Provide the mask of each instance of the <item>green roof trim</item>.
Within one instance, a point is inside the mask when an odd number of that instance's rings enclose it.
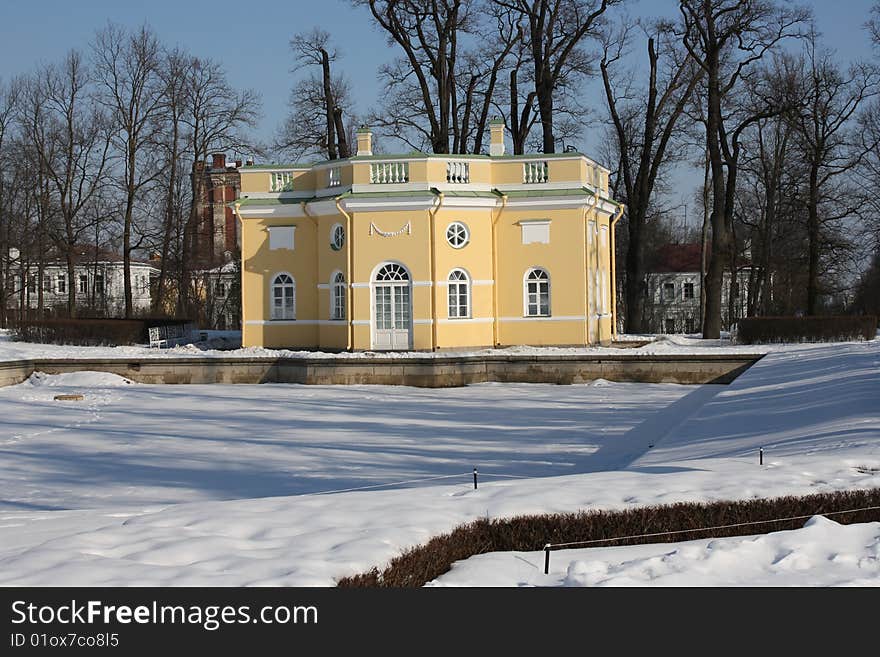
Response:
[[[311,169],[316,163],[291,163],[287,164],[272,164],[250,165],[246,165],[239,168],[242,170],[255,170],[278,169]]]
[[[299,204],[303,202],[310,202],[315,197],[304,197],[294,198],[290,197],[260,198],[254,198],[242,197],[236,201],[226,204],[231,207],[237,204],[243,207],[265,206],[288,205]]]
[[[562,189],[549,190],[547,189],[521,190],[512,190],[501,193],[510,198],[543,197],[578,196],[596,196],[593,191],[585,187],[580,188]]]

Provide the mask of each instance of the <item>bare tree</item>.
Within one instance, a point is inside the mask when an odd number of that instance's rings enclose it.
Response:
[[[344,115],[351,115],[349,86],[343,78],[332,74],[331,65],[338,60],[338,52],[329,46],[330,34],[316,28],[308,32],[299,33],[292,38],[290,44],[296,59],[295,72],[318,68],[321,76],[312,75],[302,80],[294,87],[291,97],[291,113],[284,125],[279,146],[287,151],[292,149],[304,154],[316,152],[331,160],[350,157],[350,149]]]
[[[211,150],[225,150],[237,147],[242,148],[246,146],[241,130],[254,124],[259,113],[260,100],[254,91],[237,91],[229,85],[223,68],[217,63],[208,59],[190,58],[186,65],[186,73],[181,120],[186,129],[186,139],[190,156],[192,160],[190,181],[191,185],[191,204],[184,242],[183,256],[184,270],[181,275],[178,298],[179,310],[185,312],[189,310],[190,298],[189,291],[190,277],[188,268],[208,265],[210,259],[196,249],[203,238],[200,213],[200,204],[205,195],[205,180],[201,167]]]
[[[13,157],[8,153],[10,145],[18,102],[19,86],[18,82],[4,83],[0,79],[0,327],[7,327],[7,310],[10,287],[9,283],[11,274],[10,259],[10,230],[13,219],[8,197],[14,188],[10,189],[11,180],[8,171],[16,169]]]
[[[152,312],[160,312],[167,300],[172,252],[174,252],[176,266],[180,267],[183,217],[181,198],[182,194],[181,159],[183,148],[183,116],[185,107],[188,55],[176,49],[163,54],[159,70],[163,91],[163,101],[160,113],[154,117],[156,128],[153,132],[159,151],[162,155],[162,179],[161,183],[163,199],[161,240],[159,248],[160,260],[159,266],[160,270],[152,303]]]
[[[160,50],[158,39],[148,27],[144,26],[130,33],[122,27],[110,24],[97,33],[93,47],[96,76],[101,89],[97,100],[105,109],[113,126],[114,146],[122,160],[122,178],[120,186],[124,199],[122,255],[123,259],[124,312],[126,318],[131,318],[133,311],[131,275],[131,255],[141,244],[132,242],[132,235],[135,207],[142,192],[155,182],[160,172],[148,150],[154,143],[155,118],[164,106],[163,88],[159,74]]]
[[[844,193],[846,185],[842,177],[847,176],[871,151],[875,151],[880,141],[865,142],[865,132],[859,133],[855,120],[857,111],[878,92],[879,77],[875,68],[866,64],[853,65],[849,71],[843,72],[835,62],[832,54],[819,48],[817,34],[811,32],[803,65],[803,82],[807,102],[795,122],[800,151],[808,168],[806,209],[809,246],[807,292],[807,315],[817,315],[820,292],[820,260],[823,240],[829,237],[825,229],[838,222],[854,215],[860,210],[860,193]]]
[[[57,230],[51,231],[55,245],[64,255],[67,265],[68,314],[73,317],[76,312],[76,288],[73,284],[77,254],[76,246],[91,224],[85,211],[103,184],[112,135],[107,120],[95,103],[91,76],[78,52],[71,50],[60,65],[46,66],[30,81],[25,120],[30,131],[28,135],[38,159],[38,167],[45,175],[48,187],[41,191],[39,207],[44,214],[49,211],[50,194],[55,197],[61,222]],[[40,303],[42,307],[42,281],[40,281]]]
[[[381,68],[380,75],[388,84],[389,100],[384,111],[377,114],[374,123],[393,135],[410,143],[415,143],[406,131],[414,128],[423,134],[433,153],[449,153],[451,149],[450,136],[460,132],[458,87],[456,83],[460,41],[469,28],[472,0],[353,0],[354,6],[367,6],[379,27],[386,32],[389,44],[396,44],[404,51],[403,58]],[[427,125],[411,121],[408,116],[425,117]]]
[[[627,331],[641,333],[646,330],[645,302],[647,295],[644,230],[658,176],[679,154],[671,152],[670,147],[676,135],[677,125],[703,73],[687,56],[676,42],[673,26],[666,22],[657,22],[646,29],[647,42],[648,78],[646,92],[631,93],[631,86],[625,79],[632,79],[632,71],[614,73],[614,68],[622,56],[629,40],[630,29],[625,25],[617,37],[606,39],[600,66],[609,112],[615,136],[619,163],[617,177],[622,183],[623,198],[627,207],[628,246],[626,254],[625,306]]]
[[[598,36],[603,26],[604,14],[611,5],[619,4],[623,0],[493,0],[500,6],[509,8],[521,14],[527,27],[527,40],[530,47],[534,89],[542,126],[543,153],[554,153],[558,135],[554,133],[554,122],[556,115],[554,108],[555,100],[565,87],[575,85],[591,68],[591,58],[582,45],[588,37]]]
[[[797,35],[808,14],[803,10],[778,4],[772,0],[680,0],[679,6],[684,25],[683,43],[694,62],[703,70],[705,90],[706,143],[711,175],[712,201],[710,220],[712,231],[712,247],[704,280],[706,299],[703,338],[719,338],[721,329],[721,298],[724,269],[732,259],[733,225],[741,134],[752,123],[779,113],[785,105],[767,89],[767,97],[752,97],[746,105],[739,94],[743,79],[764,56],[786,38]]]

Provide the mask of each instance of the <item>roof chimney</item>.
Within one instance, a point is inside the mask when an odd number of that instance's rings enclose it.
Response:
[[[242,159],[239,158],[235,160],[235,166],[236,168],[240,168],[242,165]]]
[[[212,156],[212,169],[224,169],[226,165],[225,164],[225,153],[214,153]]]
[[[356,130],[357,140],[357,156],[368,156],[372,155],[372,133],[370,128],[366,126],[362,126]]]
[[[246,166],[252,166],[254,165],[254,161],[253,158],[248,158],[245,163]]]
[[[504,120],[496,116],[490,122],[490,156],[501,156],[505,154],[505,125]]]

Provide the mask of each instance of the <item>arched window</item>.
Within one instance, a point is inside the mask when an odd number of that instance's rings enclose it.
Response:
[[[330,286],[331,290],[331,320],[344,320],[346,313],[346,286],[344,276],[341,272],[336,272],[332,277]]]
[[[469,277],[465,271],[461,269],[453,269],[448,276],[448,318],[465,318],[470,317],[470,281]]]
[[[532,268],[526,272],[524,279],[524,315],[528,317],[550,317],[550,279],[547,271],[540,268]]]
[[[272,281],[271,290],[272,297],[271,316],[272,320],[295,320],[295,280],[288,274],[282,273],[275,276]]]
[[[401,265],[394,263],[389,263],[380,268],[374,279],[378,282],[409,281],[409,275],[406,269]]]

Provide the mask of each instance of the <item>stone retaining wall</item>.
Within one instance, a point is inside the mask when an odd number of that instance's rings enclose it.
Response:
[[[472,356],[396,359],[387,357],[306,359],[288,358],[224,359],[220,358],[70,359],[48,359],[13,361],[0,364],[0,387],[22,382],[35,371],[57,374],[81,371],[109,372],[143,383],[167,384],[260,383],[337,384],[378,384],[426,387],[453,387],[486,382],[572,384],[601,379],[622,382],[697,384],[728,384],[761,358],[761,354],[658,355],[652,356],[622,354],[602,357],[568,356]]]

